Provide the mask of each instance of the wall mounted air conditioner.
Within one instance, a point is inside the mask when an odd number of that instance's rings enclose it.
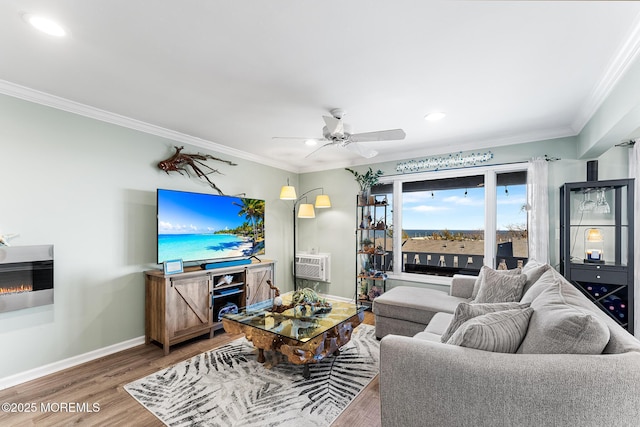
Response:
[[[298,278],[302,278],[324,282],[330,282],[330,254],[326,253],[314,254],[302,254],[298,253],[295,258],[296,262],[296,273]]]

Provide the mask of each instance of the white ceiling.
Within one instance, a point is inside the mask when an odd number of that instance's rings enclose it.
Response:
[[[467,1],[275,0],[189,0],[104,0],[3,0],[0,4],[0,92],[54,106],[296,172],[302,172],[462,151],[578,134],[636,55],[640,44],[640,2]],[[328,147],[307,158],[312,150],[301,140],[278,140],[274,136],[322,137],[323,116],[336,107],[345,109],[354,133],[403,128],[408,136],[402,141],[363,143],[381,154],[368,161],[341,147]],[[23,21],[19,12],[48,14],[61,22],[72,34],[60,40],[37,32]],[[446,111],[447,118],[433,124],[423,120],[424,114],[437,110]]]

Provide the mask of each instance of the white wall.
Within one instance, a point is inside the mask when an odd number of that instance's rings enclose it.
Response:
[[[168,175],[157,168],[156,163],[172,154],[174,142],[146,134],[9,97],[0,95],[0,233],[21,233],[10,244],[17,245],[54,244],[54,304],[0,314],[0,379],[48,364],[139,337],[144,335],[144,270],[156,267],[155,192],[157,187],[217,194],[214,190],[201,181],[176,174]],[[266,199],[266,258],[280,261],[291,257],[291,217],[288,204],[278,199],[280,186],[290,177],[297,183],[295,174],[216,153],[211,154],[239,163],[234,167],[219,163],[211,164],[225,174],[211,178],[227,194],[245,193],[249,197]],[[291,289],[290,277],[279,262],[276,266],[276,283],[284,290]],[[202,152],[200,148],[186,147],[185,152]]]

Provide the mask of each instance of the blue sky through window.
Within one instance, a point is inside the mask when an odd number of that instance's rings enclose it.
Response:
[[[406,230],[440,230],[444,229],[453,230],[484,230],[484,188],[470,188],[466,189],[458,189],[434,191],[432,196],[432,191],[410,192],[403,194],[403,223],[402,228]],[[497,187],[497,230],[505,230],[511,225],[526,225],[526,212],[521,208],[526,202],[526,185],[507,186],[508,195],[505,191],[505,187]]]

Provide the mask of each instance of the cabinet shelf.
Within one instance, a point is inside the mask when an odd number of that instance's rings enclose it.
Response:
[[[244,284],[244,282],[236,282],[230,284],[214,286],[214,290],[219,290],[237,287],[239,286],[243,286]]]
[[[237,289],[235,290],[231,290],[227,292],[223,292],[217,293],[214,292],[213,297],[215,299],[227,297],[242,293],[245,291],[242,289]]]
[[[384,281],[388,279],[385,277],[379,277],[363,275],[358,275],[357,277],[361,279]]]

